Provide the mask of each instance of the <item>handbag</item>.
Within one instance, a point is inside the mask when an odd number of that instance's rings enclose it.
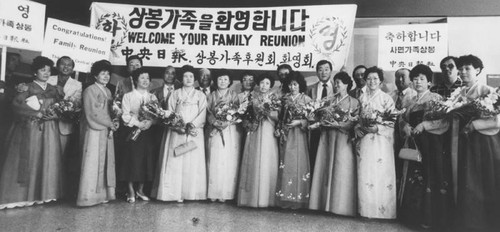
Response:
[[[413,137],[409,136],[411,137],[407,137],[403,146],[399,152],[398,157],[402,159],[407,160],[419,162],[422,162],[422,156],[418,149],[417,145]],[[409,146],[409,142],[410,138],[412,140],[415,146],[415,148],[410,148]]]
[[[182,144],[181,144],[174,148],[174,157],[178,157],[197,148],[197,146],[195,142],[193,141],[189,141]]]

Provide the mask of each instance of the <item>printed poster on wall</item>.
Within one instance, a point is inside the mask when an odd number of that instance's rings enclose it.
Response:
[[[33,1],[17,0],[0,0],[0,45],[14,48],[38,51],[42,51],[43,34],[45,19],[45,5]]]
[[[74,70],[81,72],[90,72],[91,66],[93,62],[104,59],[108,60],[110,56],[110,49],[112,37],[112,34],[108,32],[91,28],[51,18],[48,17],[43,49],[41,54],[51,59],[55,62],[62,56],[70,56],[75,62]]]
[[[395,71],[401,68],[406,68],[410,69],[419,64],[423,64],[427,65],[434,71],[440,71],[439,63],[444,57],[448,56],[448,28],[447,24],[409,24],[407,25],[401,25],[379,26],[378,66],[387,71]]]
[[[188,64],[196,67],[262,70],[275,70],[278,64],[290,64],[295,70],[306,71],[313,71],[317,62],[323,59],[333,62],[335,70],[339,70],[345,63],[351,41],[357,5],[333,5],[243,8],[194,8],[132,5],[103,3],[93,3],[91,7],[91,27],[113,33],[110,62],[115,65],[125,65],[126,56],[139,55],[143,60],[145,66],[164,67],[168,65],[178,67]]]

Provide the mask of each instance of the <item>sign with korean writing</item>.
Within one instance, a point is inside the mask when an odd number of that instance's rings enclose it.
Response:
[[[314,71],[316,62],[323,59],[332,61],[335,70],[339,70],[345,63],[351,40],[356,10],[356,5],[334,5],[245,8],[186,8],[130,5],[101,3],[93,3],[91,7],[91,27],[113,33],[111,62],[116,65],[124,65],[127,56],[139,55],[143,60],[145,66],[160,66],[173,65],[177,67],[188,64],[199,67],[214,68],[267,70],[275,70],[277,65],[288,63],[296,70],[307,71]]]
[[[43,33],[45,20],[45,5],[33,1],[17,0],[16,1],[10,0],[2,0],[0,3],[0,45],[16,48],[29,50],[40,51],[42,50]]]
[[[418,64],[423,64],[427,65],[434,71],[440,71],[439,63],[441,59],[448,55],[448,35],[447,24],[411,24],[409,25],[401,25],[379,26],[379,39],[378,62],[378,66],[387,71],[395,71],[401,68],[406,68],[410,69]]]
[[[62,56],[70,56],[75,62],[74,71],[89,72],[93,62],[104,59],[108,60],[110,56],[110,49],[112,37],[112,34],[108,32],[87,27],[51,18],[48,17],[43,49],[41,54],[55,61]]]

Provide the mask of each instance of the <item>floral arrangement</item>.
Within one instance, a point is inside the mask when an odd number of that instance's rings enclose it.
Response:
[[[286,137],[290,129],[289,124],[295,120],[301,120],[306,119],[310,112],[306,108],[306,104],[293,102],[293,100],[289,99],[285,96],[282,101],[283,103],[283,109],[279,117],[279,122],[276,127],[274,134],[275,136],[280,138],[280,143],[282,144],[286,141]]]
[[[361,113],[359,118],[361,125],[368,127],[370,127],[378,124],[379,125],[393,125],[396,121],[399,115],[403,114],[405,111],[405,109],[399,110],[394,109],[385,111],[383,112],[379,111],[368,106],[367,107],[363,107],[363,109]]]
[[[58,116],[61,120],[71,122],[76,122],[80,119],[79,118],[81,112],[81,108],[78,105],[78,104],[73,101],[69,99],[66,99],[59,101],[51,105],[47,110],[50,114],[54,114]]]
[[[462,88],[457,88],[451,95],[449,98],[444,101],[431,101],[428,106],[423,118],[426,120],[435,120],[449,118],[456,116],[463,120],[468,120],[468,121],[479,118],[485,118],[494,116],[500,113],[500,101],[499,103],[500,95],[496,91],[492,91],[487,95],[478,98],[473,100],[470,100],[465,97],[460,95]]]
[[[112,104],[110,104],[110,115],[113,123],[118,123],[120,120],[121,115],[122,117],[123,112],[121,107],[122,105],[122,97],[118,94],[116,94],[112,101]],[[111,129],[108,134],[108,138],[110,138],[112,137],[114,132]]]
[[[223,130],[222,125],[227,123],[234,124],[241,123],[243,116],[247,110],[249,103],[248,101],[244,101],[243,103],[239,105],[232,102],[227,103],[225,102],[221,102],[216,105],[214,114],[216,121],[213,125],[211,125],[212,129],[209,136],[213,136],[217,134],[220,134],[222,140],[223,146],[225,146],[225,142],[222,131]]]
[[[325,102],[327,101],[323,100],[315,100],[308,103],[304,106],[304,110],[305,110],[307,116],[305,117],[309,120],[307,121],[316,121],[317,113],[318,115],[318,110],[319,110],[326,106]]]
[[[248,105],[245,112],[242,116],[243,126],[248,132],[252,132],[256,130],[261,120],[269,116],[272,111],[278,111],[281,107],[281,101],[275,94],[264,95],[258,96],[260,101],[258,105],[254,105],[252,99],[252,95],[250,94],[247,101],[252,103]]]
[[[272,111],[279,111],[282,105],[281,99],[279,99],[276,95],[272,94],[266,95],[268,94],[263,94],[260,102],[257,106],[258,116],[259,120],[261,120],[265,117],[269,115]]]

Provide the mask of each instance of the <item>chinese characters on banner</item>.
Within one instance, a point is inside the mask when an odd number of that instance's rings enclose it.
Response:
[[[2,0],[0,3],[0,45],[16,48],[29,50],[40,51],[42,50],[44,24],[45,20],[45,5],[32,1],[18,0],[14,1],[8,0]]]
[[[70,56],[75,62],[74,70],[82,72],[90,72],[91,66],[93,62],[104,59],[108,60],[110,56],[110,49],[112,37],[111,33],[59,20],[51,18],[48,18],[42,55],[51,59],[55,62],[62,56]]]
[[[448,31],[447,24],[412,24],[410,25],[401,25],[379,26],[379,33],[378,66],[387,71],[395,71],[401,68],[406,68],[410,69],[419,64],[427,65],[434,71],[440,71],[439,63],[441,59],[448,55]]]
[[[143,60],[145,66],[163,67],[167,65],[181,66],[187,64],[212,68],[267,70],[275,70],[277,65],[288,63],[296,70],[307,71],[314,70],[317,61],[324,59],[331,61],[334,65],[334,69],[339,70],[345,63],[351,40],[356,10],[356,5],[332,5],[254,8],[186,8],[95,3],[91,5],[91,27],[113,33],[110,62],[116,65],[124,65],[127,56],[139,55]]]

